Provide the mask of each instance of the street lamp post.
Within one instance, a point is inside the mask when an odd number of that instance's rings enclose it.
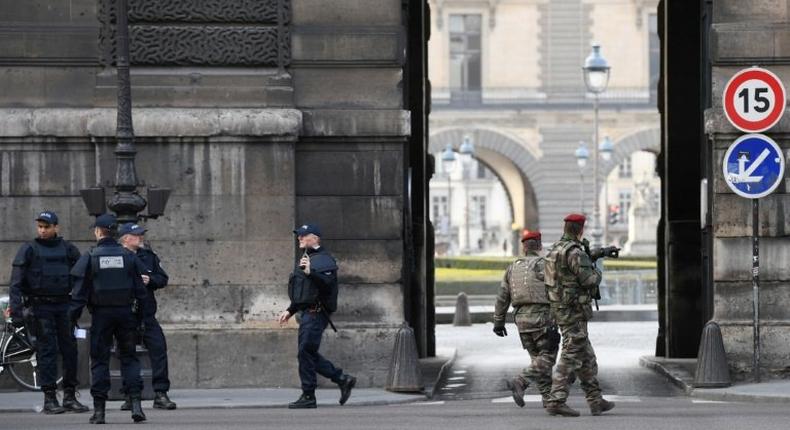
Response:
[[[116,166],[115,191],[107,206],[116,214],[119,223],[136,222],[141,218],[156,218],[163,214],[170,192],[167,188],[148,187],[148,203],[138,192],[139,183],[135,166],[136,148],[132,120],[132,105],[130,75],[130,60],[128,18],[128,0],[116,0],[117,46],[116,64],[117,72],[117,106],[116,147],[114,152],[116,156]],[[104,187],[98,186],[80,191],[82,197],[90,214],[96,216],[105,212],[105,204]],[[139,215],[148,206],[148,215]]]
[[[586,146],[585,142],[579,141],[579,147],[575,152],[575,156],[579,167],[580,175],[580,213],[584,214],[584,172],[587,162],[589,158],[589,151]]]
[[[442,153],[441,159],[443,168],[447,176],[448,184],[448,195],[447,218],[447,224],[450,246],[452,243],[451,215],[452,205],[452,197],[451,174],[455,165],[456,158],[452,146],[448,143],[445,149]]]
[[[607,89],[610,72],[610,68],[607,61],[603,57],[600,52],[600,45],[596,43],[592,45],[592,50],[586,59],[583,68],[585,84],[588,91],[594,94],[594,135],[593,140],[594,144],[593,165],[594,187],[594,198],[593,215],[594,221],[592,234],[595,246],[600,246],[601,234],[601,227],[598,183],[599,179],[599,168],[598,164],[599,150],[599,139],[598,134],[599,130],[599,95]]]
[[[469,136],[467,135],[463,137],[463,141],[459,149],[462,159],[463,169],[465,182],[464,186],[465,194],[465,254],[471,254],[470,239],[470,227],[469,216],[470,212],[469,203],[469,194],[470,176],[468,172],[469,165],[474,154],[474,147]]]

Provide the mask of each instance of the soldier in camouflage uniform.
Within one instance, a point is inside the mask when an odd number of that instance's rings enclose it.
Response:
[[[613,408],[615,403],[603,399],[597,377],[597,365],[595,353],[588,337],[587,324],[592,315],[592,297],[596,295],[602,275],[583,248],[581,240],[586,219],[583,215],[573,214],[565,218],[564,236],[557,242],[546,257],[544,273],[552,314],[560,328],[562,335],[562,353],[554,373],[550,398],[546,410],[550,415],[579,416],[578,412],[566,405],[568,394],[568,379],[573,372],[579,380],[592,414],[598,415]]]
[[[544,403],[548,401],[552,383],[551,372],[557,357],[559,341],[559,334],[552,320],[544,280],[544,259],[539,253],[542,248],[540,232],[524,230],[521,235],[525,256],[509,265],[504,276],[495,304],[494,323],[494,332],[499,336],[506,336],[505,320],[510,304],[514,307],[515,320],[519,333],[523,348],[528,351],[532,360],[530,366],[526,368],[508,384],[513,394],[513,398],[518,406],[524,407],[524,392],[530,382],[535,382],[542,396]]]

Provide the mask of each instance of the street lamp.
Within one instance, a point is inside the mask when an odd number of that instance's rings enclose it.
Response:
[[[593,43],[591,52],[586,59],[583,68],[585,85],[588,91],[594,94],[594,133],[593,140],[594,144],[593,165],[594,189],[594,200],[593,215],[594,221],[592,234],[595,246],[600,246],[601,233],[600,214],[600,207],[598,199],[598,191],[599,171],[598,167],[599,147],[598,143],[599,139],[598,135],[599,121],[598,115],[599,109],[599,95],[607,89],[610,73],[610,68],[607,61],[600,53],[601,48],[599,44]]]
[[[167,188],[148,187],[148,202],[138,193],[139,181],[136,173],[135,162],[136,152],[132,119],[132,109],[128,20],[128,0],[116,0],[117,46],[116,64],[117,72],[117,104],[116,147],[114,152],[116,156],[116,168],[115,191],[107,206],[116,214],[119,223],[136,222],[141,218],[156,218],[163,214],[170,192]],[[97,216],[105,212],[104,188],[98,186],[79,191],[91,215]],[[149,210],[147,215],[139,215],[147,206]]]
[[[585,142],[579,141],[579,147],[575,152],[575,156],[579,167],[580,175],[580,212],[584,214],[584,170],[587,164],[589,157],[589,151],[586,146]]]
[[[468,181],[464,184],[465,198],[465,254],[471,254],[470,239],[470,225],[469,216],[470,212],[469,205],[469,180],[471,176],[468,171],[469,166],[474,154],[474,145],[472,144],[471,137],[467,135],[465,135],[459,149],[462,159],[464,179]]]
[[[451,144],[448,143],[445,149],[442,153],[441,157],[443,169],[447,175],[448,185],[448,195],[447,218],[447,224],[449,239],[449,243],[452,244],[451,214],[452,206],[451,174],[454,168],[456,160],[456,157]]]

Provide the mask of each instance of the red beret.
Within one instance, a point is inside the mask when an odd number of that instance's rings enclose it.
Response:
[[[521,241],[523,242],[529,240],[540,240],[541,238],[541,233],[538,231],[531,231],[525,228],[522,232],[522,236]]]
[[[564,222],[569,222],[583,224],[586,222],[586,218],[584,215],[580,214],[570,214],[564,218]]]

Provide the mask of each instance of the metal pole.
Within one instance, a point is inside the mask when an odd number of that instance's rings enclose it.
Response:
[[[453,239],[452,230],[452,220],[451,216],[452,210],[452,198],[451,175],[451,171],[449,170],[447,171],[448,185],[448,208],[447,213],[448,221],[447,225],[448,231],[448,254],[451,250],[452,246],[452,237]]]
[[[603,178],[604,200],[604,205],[605,213],[603,214],[604,218],[603,227],[603,236],[602,245],[607,246],[609,242],[608,240],[609,230],[609,213],[608,188],[608,175],[605,174]]]
[[[127,7],[127,0],[116,0],[117,18],[117,56],[116,60],[118,92],[117,111],[116,148],[114,152],[116,156],[116,168],[115,193],[108,204],[109,208],[117,214],[119,222],[134,222],[138,221],[138,215],[146,206],[146,201],[136,192],[139,182],[136,174],[135,163],[136,153],[132,120],[132,102],[131,95],[128,22]]]
[[[754,341],[753,350],[753,374],[755,382],[760,382],[760,336],[759,303],[760,298],[759,289],[759,199],[752,199],[752,242],[753,260],[752,273],[753,295],[753,328],[754,332],[753,337]]]
[[[470,210],[469,205],[469,175],[465,175],[466,177],[464,182],[465,198],[465,239],[465,254],[471,254],[470,239],[469,214]],[[465,165],[464,169],[465,171],[467,167]],[[467,173],[466,171],[463,173]]]
[[[593,232],[594,246],[600,246],[601,233],[600,216],[599,193],[598,187],[599,179],[599,167],[598,163],[599,159],[598,134],[599,97],[598,93],[595,93],[594,102],[594,145],[593,164],[594,189],[593,210],[594,225]]]
[[[584,176],[583,171],[584,170],[580,169],[580,213],[584,215]]]

